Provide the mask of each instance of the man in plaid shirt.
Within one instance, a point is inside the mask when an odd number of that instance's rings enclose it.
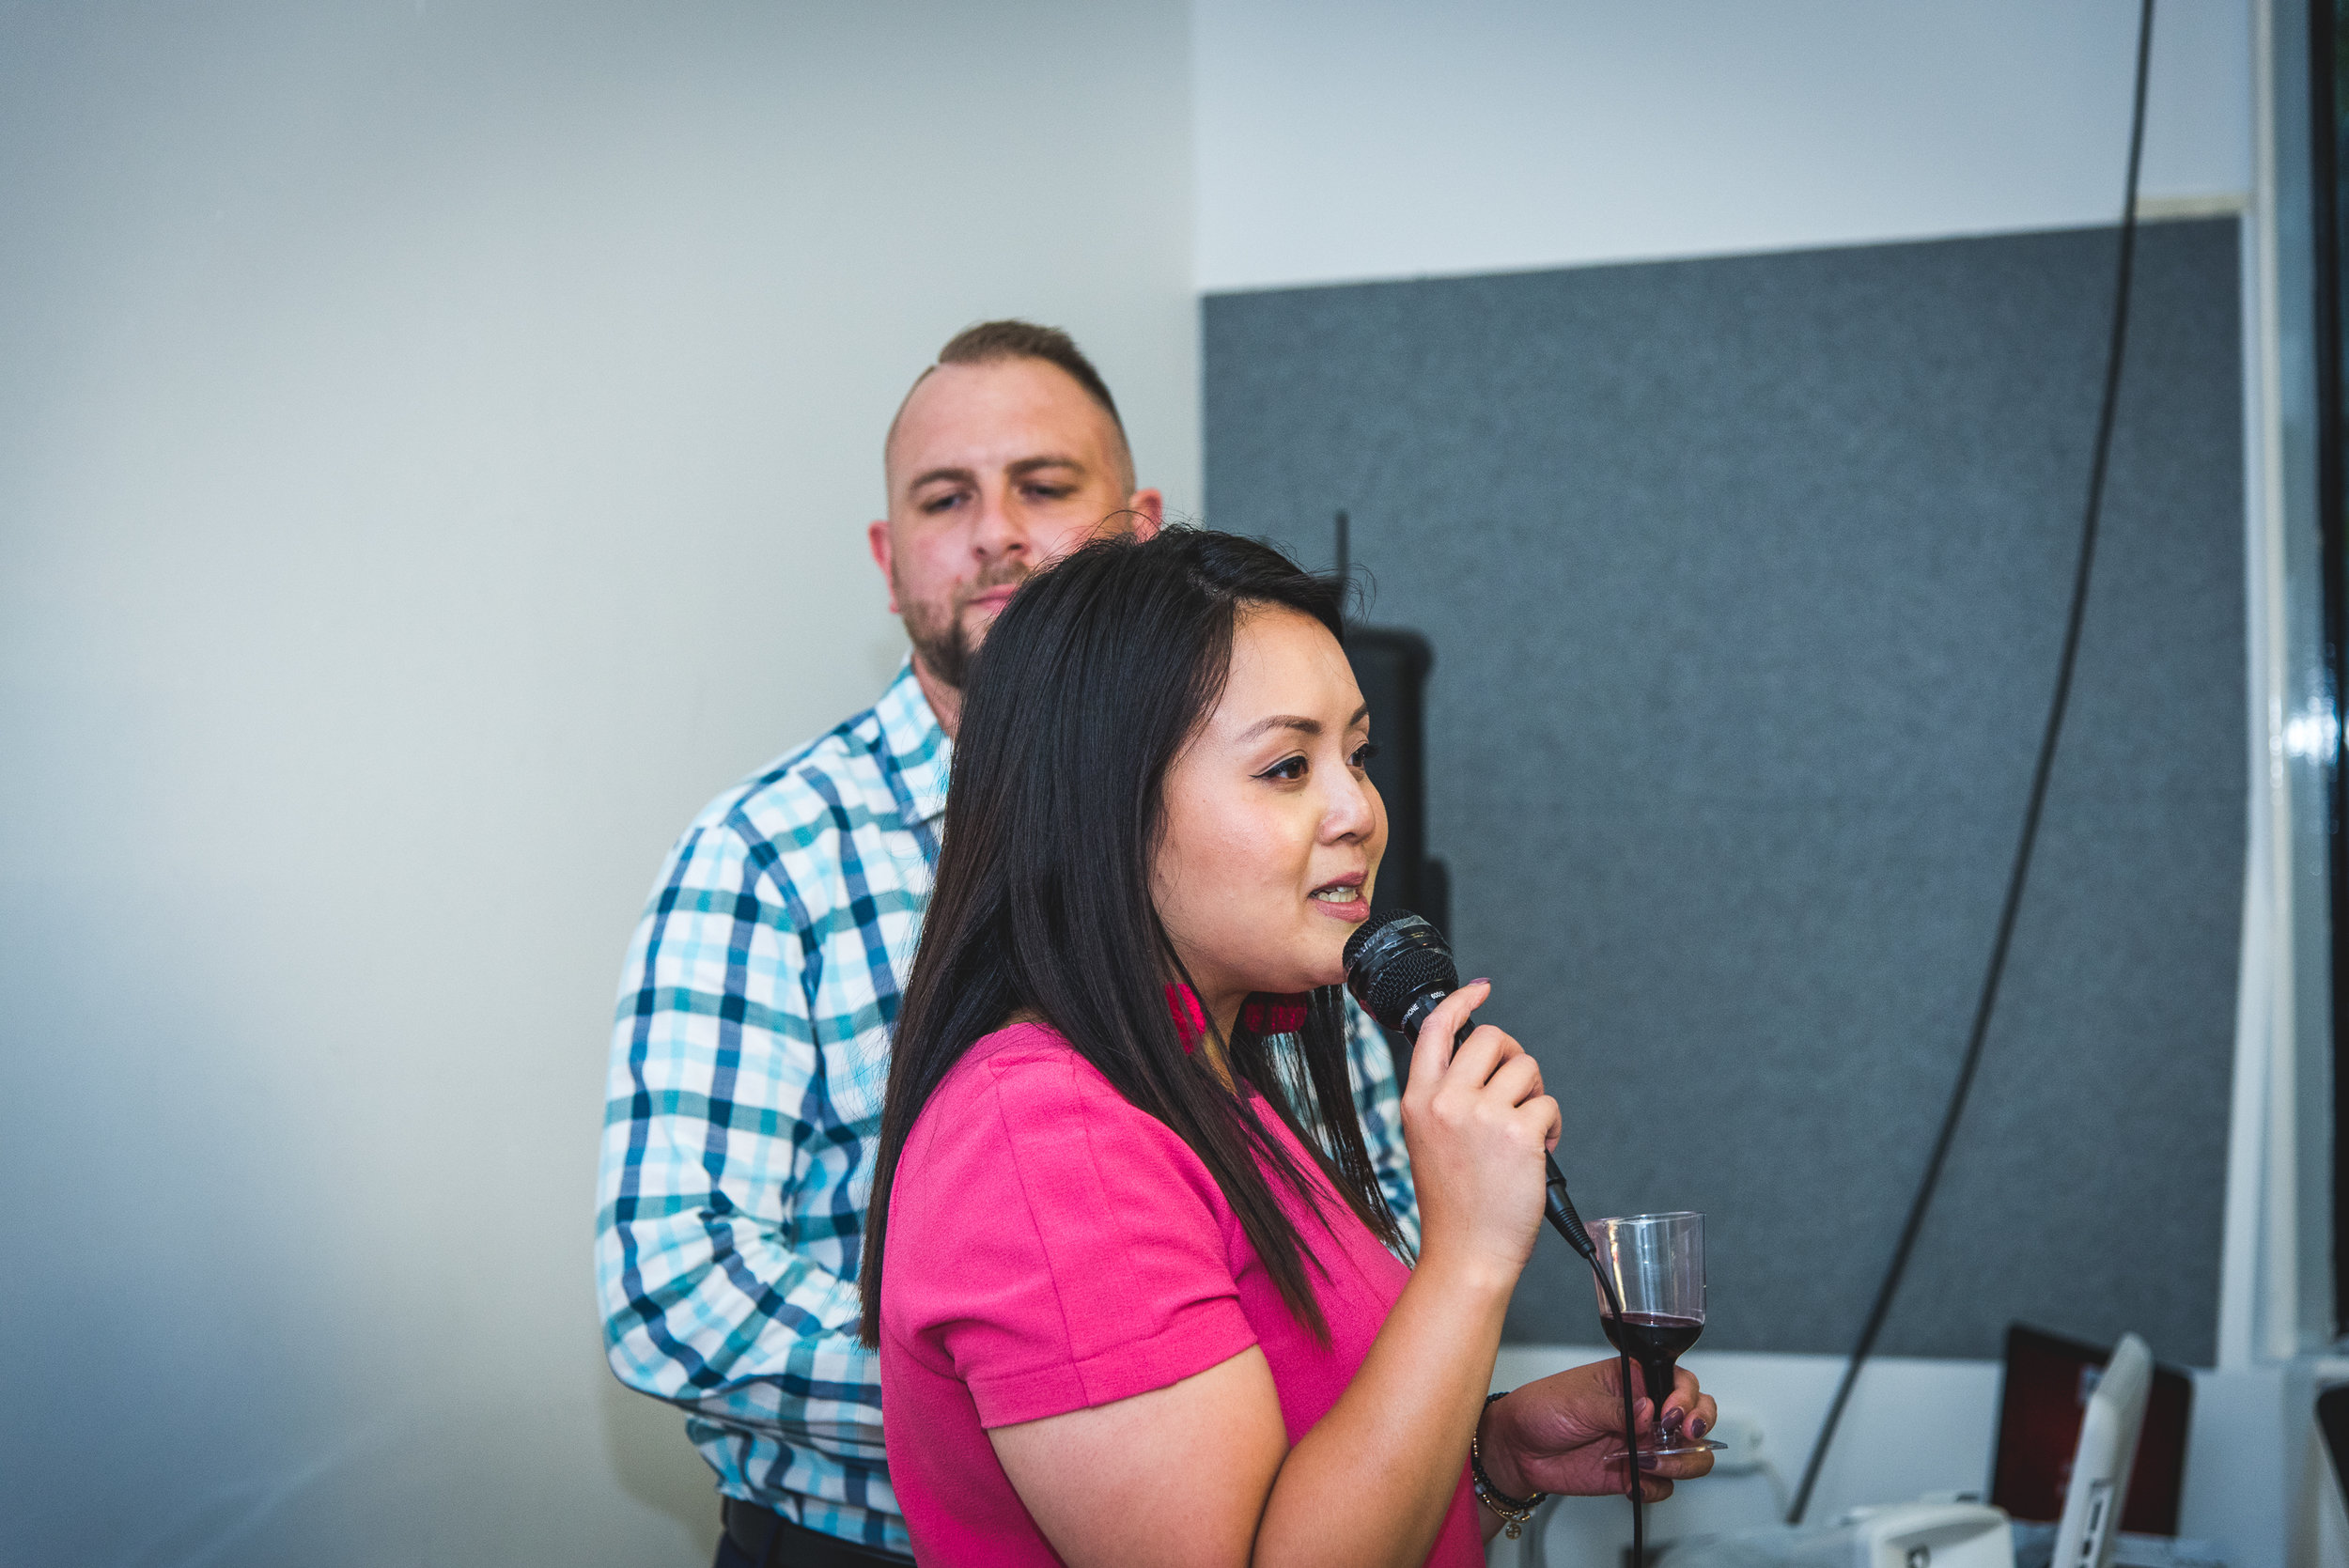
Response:
[[[1021,322],[990,322],[960,334],[913,385],[884,446],[890,517],[870,526],[870,545],[913,646],[908,662],[873,707],[773,763],[701,812],[672,850],[630,948],[615,1019],[599,1177],[597,1265],[609,1359],[623,1383],[677,1405],[726,1501],[718,1567],[907,1561],[908,1537],[886,1478],[876,1358],[859,1343],[857,1276],[893,1025],[930,889],[962,683],[984,630],[1027,573],[1107,530],[1159,526],[1159,492],[1135,489],[1130,454],[1108,388],[1066,334]],[[1372,1157],[1407,1236],[1417,1229],[1392,1061],[1383,1041],[1349,1002],[1357,1103]]]

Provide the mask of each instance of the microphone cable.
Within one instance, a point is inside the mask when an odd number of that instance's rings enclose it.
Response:
[[[2141,0],[2125,190],[2108,359],[2073,588],[2055,686],[2037,758],[2022,828],[1970,1032],[1941,1125],[1887,1268],[1807,1463],[1787,1515],[1789,1525],[1801,1524],[1825,1458],[1860,1372],[1870,1357],[1909,1261],[1977,1075],[2025,887],[2070,693],[2091,579],[2126,344],[2155,0]]]
[[[1443,935],[1421,916],[1395,909],[1356,929],[1344,949],[1346,988],[1373,1019],[1408,1040],[1417,1035],[1430,1012],[1459,986],[1455,959]],[[1591,1268],[1617,1328],[1617,1364],[1625,1427],[1626,1490],[1632,1508],[1631,1564],[1645,1568],[1644,1498],[1637,1425],[1634,1359],[1623,1299],[1574,1204],[1555,1156],[1545,1155],[1545,1218]],[[1455,1033],[1455,1048],[1468,1039],[1476,1026],[1472,1016]],[[1346,513],[1338,513],[1340,559],[1346,551]],[[1660,1431],[1663,1400],[1655,1400]],[[1512,1522],[1508,1533],[1515,1539],[1519,1528]],[[1539,1526],[1532,1550],[1538,1555]]]

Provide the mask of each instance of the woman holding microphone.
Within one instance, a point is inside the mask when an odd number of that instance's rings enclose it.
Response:
[[[1506,1303],[1542,1226],[1544,1157],[1561,1125],[1532,1056],[1490,1025],[1451,1043],[1489,986],[1466,985],[1429,1017],[1414,1053],[1402,1108],[1423,1231],[1415,1266],[1373,1179],[1346,1078],[1339,995],[1346,939],[1365,920],[1387,824],[1365,771],[1370,721],[1339,641],[1341,590],[1258,543],[1200,530],[1092,545],[1030,582],[995,624],[967,694],[932,900],[896,1029],[862,1280],[865,1336],[879,1351],[891,1479],[922,1560],[956,1564],[1476,1564],[1500,1520],[1543,1491],[1620,1491],[1599,1456],[1621,1437],[1616,1362],[1578,1369],[1486,1403]],[[1684,1371],[1662,1421],[1711,1424],[1714,1406]],[[1641,1483],[1655,1498],[1710,1462],[1668,1461]]]

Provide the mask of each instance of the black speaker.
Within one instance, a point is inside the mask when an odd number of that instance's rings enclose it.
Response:
[[[1424,691],[1434,655],[1427,640],[1418,632],[1402,629],[1348,625],[1346,648],[1371,716],[1370,733],[1377,749],[1367,769],[1383,800],[1389,821],[1389,840],[1375,887],[1372,920],[1398,908],[1417,913],[1441,930],[1449,932],[1448,880],[1443,863],[1426,853]]]
[[[1377,877],[1370,919],[1376,921],[1397,908],[1416,913],[1449,936],[1449,881],[1445,863],[1427,853],[1425,774],[1424,692],[1435,657],[1427,638],[1413,629],[1362,625],[1347,618],[1344,644],[1370,715],[1370,733],[1377,751],[1366,769],[1381,797],[1388,817],[1389,840]],[[1335,575],[1351,582],[1350,525],[1346,511],[1334,513]],[[1410,1043],[1389,1030],[1387,1033],[1399,1079],[1408,1073]]]

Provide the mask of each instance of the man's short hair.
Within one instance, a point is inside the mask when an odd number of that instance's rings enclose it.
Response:
[[[1002,319],[979,323],[957,334],[938,352],[937,365],[982,365],[1011,359],[1033,359],[1054,365],[1073,378],[1110,416],[1123,437],[1125,429],[1112,396],[1101,376],[1066,331],[1018,319]]]
[[[979,323],[957,334],[941,349],[936,361],[916,378],[891,422],[884,442],[884,460],[890,451],[907,402],[934,370],[946,365],[982,365],[1030,358],[1053,365],[1070,376],[1112,420],[1123,470],[1120,478],[1126,489],[1133,489],[1134,477],[1130,443],[1112,394],[1097,369],[1066,331],[1018,319],[1002,319]]]

